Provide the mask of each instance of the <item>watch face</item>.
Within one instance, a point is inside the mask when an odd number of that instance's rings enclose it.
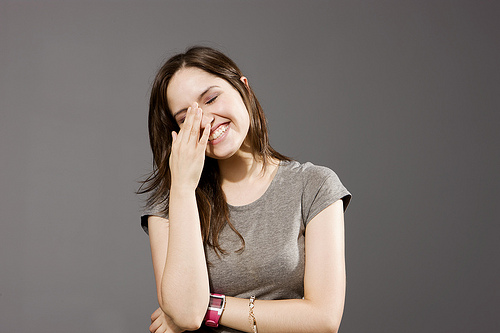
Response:
[[[210,297],[210,307],[220,308],[222,305],[222,298],[214,297]]]

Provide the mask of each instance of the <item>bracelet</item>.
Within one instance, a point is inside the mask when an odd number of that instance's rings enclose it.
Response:
[[[252,332],[255,333],[257,333],[257,325],[255,316],[253,310],[255,306],[254,304],[255,298],[255,296],[251,296],[249,300],[249,321],[252,328]]]

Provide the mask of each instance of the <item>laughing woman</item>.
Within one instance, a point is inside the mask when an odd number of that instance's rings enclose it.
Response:
[[[159,307],[151,316],[150,332],[179,332],[196,330],[203,332],[337,332],[341,321],[345,295],[344,212],[349,203],[351,196],[334,172],[328,168],[290,160],[273,149],[269,143],[265,117],[248,81],[232,60],[218,51],[207,47],[194,47],[169,59],[159,70],[152,87],[149,114],[149,134],[155,168],[138,191],[149,195],[141,221],[144,230],[149,234]]]

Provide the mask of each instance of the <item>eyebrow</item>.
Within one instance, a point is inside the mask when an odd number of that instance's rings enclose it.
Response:
[[[199,95],[198,100],[198,101],[202,99],[205,94],[211,89],[215,87],[220,87],[216,85],[212,85],[206,89]],[[185,111],[187,111],[188,108],[184,108],[176,112],[173,116],[174,118],[179,114]]]

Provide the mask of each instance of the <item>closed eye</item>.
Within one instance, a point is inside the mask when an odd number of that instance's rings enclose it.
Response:
[[[184,113],[183,111],[177,119],[177,121],[179,125],[183,123],[186,117],[185,118],[186,113],[185,110]]]
[[[217,99],[218,95],[215,96],[207,101],[205,104],[211,104]]]

